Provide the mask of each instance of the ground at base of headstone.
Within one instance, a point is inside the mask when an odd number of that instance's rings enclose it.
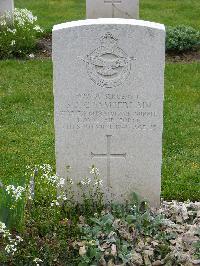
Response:
[[[105,194],[103,194],[103,184],[97,168],[92,166],[89,177],[81,178],[76,187],[73,180],[69,177],[65,179],[56,175],[50,165],[44,164],[26,168],[27,185],[23,187],[0,183],[0,192],[4,199],[10,199],[5,206],[10,215],[5,218],[14,218],[19,204],[24,200],[26,204],[22,230],[15,228],[17,223],[13,223],[13,230],[8,230],[1,217],[0,226],[0,265],[10,265],[15,266],[24,265],[83,266],[91,265],[104,266],[113,266],[117,265],[130,266],[142,266],[148,265],[157,266],[161,265],[174,266],[192,266],[199,265],[200,259],[200,202],[193,202],[189,201],[183,202],[161,200],[160,209],[150,208],[148,204],[134,192],[128,204],[105,203]],[[74,191],[80,195],[81,202],[77,203]],[[56,194],[59,188],[60,194]]]
[[[51,58],[52,54],[52,37],[51,35],[47,35],[45,36],[39,40],[38,39],[37,46],[37,50],[36,55],[35,53],[36,58]]]
[[[174,62],[174,63],[178,62],[187,63],[196,62],[200,62],[200,50],[196,51],[192,51],[179,52],[167,52],[166,54],[166,58],[167,62]],[[38,41],[37,45],[37,49],[35,53],[35,58],[51,58],[52,50],[52,36],[50,35],[46,35]]]
[[[196,51],[188,51],[180,53],[172,52],[168,52],[166,55],[166,61],[174,63],[178,62],[187,63],[196,62],[194,61],[199,62],[200,62],[200,50]]]
[[[79,216],[79,220],[77,225],[80,230],[81,234],[71,239],[64,239],[72,253],[70,259],[66,261],[56,253],[56,255],[52,265],[59,266],[65,265],[78,266],[94,265],[103,266],[159,266],[163,265],[168,266],[196,266],[200,265],[200,202],[191,202],[163,201],[159,210],[152,210],[148,212],[138,213],[137,220],[130,214],[126,216],[126,219],[117,217],[114,213],[106,209],[99,214],[95,213],[89,217]],[[60,245],[60,241],[61,233],[56,236],[58,232],[54,232],[52,238],[48,238],[48,236],[37,236],[37,246],[48,245],[53,248]],[[65,218],[60,221],[58,226],[66,229],[72,227],[73,220]],[[39,266],[46,262],[44,258],[37,260]],[[25,233],[30,233],[40,228],[35,228]]]
[[[102,242],[99,248],[101,249],[102,253],[98,265],[104,266],[127,265],[133,266],[146,265],[158,266],[162,265],[175,266],[183,265],[188,266],[200,265],[200,202],[191,202],[163,201],[159,210],[155,210],[151,209],[150,213],[142,213],[135,224],[134,218],[130,215],[127,216],[126,223],[121,219],[117,219],[107,212],[103,212],[103,216],[95,218],[96,226],[100,226],[105,229],[105,233],[102,229],[96,235],[96,241],[99,241],[103,237],[107,241]],[[75,242],[76,246],[79,250],[79,254],[82,256],[86,255],[89,247],[88,243],[81,241]],[[85,223],[84,219],[81,219],[80,226],[88,232],[96,231],[93,223],[92,227]],[[112,221],[113,231],[106,233],[106,226],[103,226],[110,220]],[[125,247],[117,245],[119,241],[123,242]],[[117,263],[121,257],[123,262],[124,263]],[[114,243],[115,236],[119,240]],[[127,243],[134,243],[132,246]],[[159,223],[163,225],[159,228]],[[153,231],[157,232],[154,235]],[[87,240],[90,240],[88,235]]]

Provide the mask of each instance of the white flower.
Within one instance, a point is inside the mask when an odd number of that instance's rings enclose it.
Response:
[[[14,254],[15,253],[17,249],[16,249],[15,245],[11,244],[9,244],[5,247],[5,251],[9,254],[11,253]]]
[[[53,200],[51,204],[50,205],[51,207],[56,206],[60,206],[60,204],[57,200]]]
[[[23,242],[23,240],[20,236],[16,236],[16,239],[18,243]]]
[[[59,181],[59,179],[60,179],[58,175],[53,175],[48,177],[49,183],[52,183],[54,185],[58,185]]]
[[[5,231],[6,227],[5,223],[1,222],[0,223],[0,233],[3,233]]]
[[[7,28],[7,31],[11,33],[15,34],[17,30],[15,29]]]
[[[60,178],[59,183],[60,186],[64,186],[65,183],[65,179],[64,178]]]
[[[37,21],[37,17],[35,16],[33,16],[32,12],[26,9],[21,9],[15,8],[14,13],[14,18],[17,23],[21,26],[25,25],[25,23],[29,23],[32,24]]]
[[[11,195],[12,199],[16,201],[16,202],[21,199],[22,199],[22,196],[25,191],[25,188],[21,186],[16,187],[13,185],[10,185],[6,186],[6,191],[8,195]]]
[[[17,41],[13,40],[11,42],[11,46],[14,46],[16,42]]]
[[[36,266],[39,266],[39,263],[44,261],[40,260],[42,259],[36,258],[32,261],[36,263]]]
[[[6,20],[4,19],[5,20],[0,20],[0,25],[2,26],[6,26]]]
[[[97,180],[94,184],[96,186],[103,186],[103,180],[99,179],[101,180]]]
[[[9,254],[15,255],[14,254],[17,250],[17,245],[24,240],[19,236],[14,237],[16,238],[12,238],[12,236],[9,231],[9,230],[6,229],[6,225],[4,223],[0,222],[0,234],[2,234],[3,238],[8,240],[9,242],[5,248],[5,251]]]
[[[43,32],[43,29],[38,25],[36,25],[33,29],[37,31],[38,32]]]
[[[89,185],[91,182],[91,178],[90,178],[84,177],[86,178],[82,178],[84,179],[79,182],[84,186],[85,185]]]
[[[46,179],[48,183],[49,184],[53,185],[58,186],[59,184],[60,177],[57,175],[52,175],[52,169],[50,165],[48,164],[44,164],[40,166],[39,165],[39,169],[41,169],[43,173],[41,177],[42,179]],[[63,181],[62,179],[61,184]]]
[[[17,246],[16,248],[17,243],[14,242],[13,244],[9,244],[5,247],[5,251],[9,254],[11,253],[13,256],[14,254],[17,250]]]
[[[48,171],[48,173],[52,171],[52,167],[48,164],[44,164],[38,167],[40,168],[40,169],[47,173]]]
[[[93,166],[89,169],[91,169],[90,172],[90,174],[97,175],[99,175],[99,169]]]
[[[33,53],[31,54],[29,54],[29,58],[34,58],[35,56]]]
[[[67,199],[67,198],[64,193],[62,194],[57,197],[57,201],[61,200],[62,201],[66,201]]]
[[[73,184],[73,180],[71,179],[69,179],[69,182],[72,186]]]
[[[8,237],[8,239],[11,235],[9,231],[9,230],[6,229],[6,227],[5,223],[1,222],[0,223],[0,234],[2,234],[4,238]]]

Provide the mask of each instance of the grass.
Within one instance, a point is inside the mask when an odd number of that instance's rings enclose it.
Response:
[[[163,138],[164,142],[163,155],[162,184],[162,193],[165,199],[177,199],[184,200],[189,199],[200,200],[200,126],[198,122],[199,120],[200,106],[200,95],[199,91],[200,83],[200,64],[196,63],[191,64],[168,64],[166,69],[165,86],[165,98],[164,121],[164,133]]]
[[[184,25],[188,25],[198,29],[200,26],[200,18],[199,14],[200,6],[200,1],[198,0],[140,0],[140,16],[142,19],[157,22],[162,23],[168,26]]]
[[[26,8],[32,11],[34,15],[38,16],[38,20],[40,25],[48,32],[51,32],[53,25],[68,21],[77,20],[79,20],[85,18],[85,0],[33,0],[35,1],[29,0],[18,0],[16,1],[15,2],[15,6],[21,8]]]
[[[54,166],[54,140],[53,117],[52,73],[51,62],[25,61],[16,61],[0,61],[1,74],[0,78],[1,106],[3,110],[1,124],[3,129],[1,132],[1,151],[0,159],[1,163],[0,178],[2,178],[4,184],[15,184],[24,186],[25,178],[26,165],[33,165],[47,162]],[[9,201],[3,194],[0,194],[0,221],[4,221],[8,225],[12,227],[13,222],[23,223],[23,206],[19,203],[16,212],[11,211],[6,207]],[[19,217],[16,220],[13,216]]]
[[[54,140],[53,117],[53,106],[52,83],[52,69],[50,61],[43,62],[41,61],[16,61],[0,61],[1,69],[0,85],[2,96],[3,120],[1,123],[3,127],[2,135],[2,143],[1,147],[2,151],[2,175],[4,176],[4,180],[10,181],[14,178],[20,179],[23,175],[25,170],[25,165],[35,164],[43,162],[48,162],[53,165],[54,159]]]
[[[0,68],[1,70],[0,83],[2,103],[2,126],[1,163],[2,161],[1,175],[5,183],[20,183],[24,174],[26,165],[49,163],[55,167],[54,144],[53,110],[52,77],[52,65],[50,60],[16,61],[11,61],[0,61]],[[200,104],[200,96],[199,92],[200,82],[199,74],[200,70],[200,64],[196,63],[189,64],[166,64],[164,126],[163,149],[162,190],[162,195],[165,199],[190,200],[199,200],[200,196],[200,134],[199,118]]]
[[[200,18],[199,14],[200,6],[200,1],[198,0],[140,0],[140,19],[147,20],[162,23],[169,26],[173,26],[183,24],[192,26],[198,29],[200,24]],[[85,0],[20,0],[15,0],[15,6],[21,8],[26,8],[32,11],[34,15],[38,15],[39,23],[47,32],[51,32],[53,25],[68,21],[74,20],[85,19]]]

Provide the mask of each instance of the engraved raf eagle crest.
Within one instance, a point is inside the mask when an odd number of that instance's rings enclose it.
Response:
[[[129,58],[127,54],[118,46],[118,40],[112,34],[108,32],[101,39],[101,46],[96,49],[89,54],[83,59],[86,63],[87,71],[90,78],[95,84],[102,87],[109,88],[115,87],[121,85],[128,77],[130,73],[131,67],[131,62],[132,58]]]

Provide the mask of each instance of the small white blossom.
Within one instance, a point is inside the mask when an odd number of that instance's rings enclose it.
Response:
[[[31,54],[29,54],[29,58],[34,58],[35,56],[33,53]]]
[[[37,31],[38,32],[43,32],[42,28],[38,25],[36,25],[33,29]]]
[[[1,222],[0,223],[0,233],[3,233],[5,231],[6,227],[5,223]]]
[[[67,199],[66,195],[63,193],[57,197],[57,201],[60,201],[58,200],[62,201],[66,201]]]
[[[39,263],[44,261],[40,260],[42,259],[36,258],[32,261],[36,263],[36,266],[39,266]]]
[[[7,31],[14,34],[16,33],[16,29],[7,28]]]
[[[69,179],[69,184],[73,185],[73,180],[71,179]]]
[[[103,186],[103,180],[99,179],[101,180],[97,180],[94,184],[96,186]]]
[[[14,237],[16,238],[12,238],[12,236],[9,231],[9,230],[6,229],[6,225],[4,223],[0,222],[0,237],[2,233],[2,235],[4,239],[8,239],[6,240],[10,242],[6,245],[5,250],[8,254],[10,254],[14,255],[14,254],[17,250],[17,245],[24,240],[19,236]]]
[[[0,20],[0,26],[6,26],[6,21],[7,20],[4,19]]]
[[[64,186],[65,183],[65,179],[64,178],[60,178],[59,183],[60,186]]]
[[[14,244],[10,244],[5,247],[5,251],[9,254],[11,253],[13,256],[14,254],[17,250],[17,249]]]
[[[22,196],[25,191],[25,188],[21,186],[16,187],[13,185],[9,185],[7,186],[6,187],[6,191],[8,195],[11,195],[12,199],[17,202],[17,201],[22,199]]]
[[[37,17],[35,16],[33,16],[32,12],[26,9],[21,9],[15,8],[14,13],[15,22],[16,20],[20,26],[24,26],[26,21],[26,23],[28,23],[32,24],[37,21]]]
[[[90,174],[97,175],[99,175],[99,169],[93,166],[89,169],[91,169],[90,172]]]
[[[84,179],[79,182],[83,185],[83,186],[88,185],[91,183],[91,178],[85,177],[86,178],[82,178]]]
[[[16,42],[17,41],[13,40],[11,42],[11,46],[14,46]]]
[[[16,236],[16,240],[18,243],[23,242],[23,240],[20,236]]]
[[[60,206],[60,202],[59,204],[58,200],[53,200],[51,204],[50,205],[51,207],[56,206]]]
[[[52,167],[48,164],[44,164],[38,167],[40,168],[40,169],[47,173],[51,172],[52,171]]]
[[[59,178],[60,179],[58,175],[51,175],[53,176],[48,176],[47,178],[49,182],[50,183],[57,186],[59,182]]]
[[[0,223],[0,234],[2,234],[4,238],[10,238],[11,234],[10,234],[9,230],[6,229],[6,227],[5,223],[1,222]]]

